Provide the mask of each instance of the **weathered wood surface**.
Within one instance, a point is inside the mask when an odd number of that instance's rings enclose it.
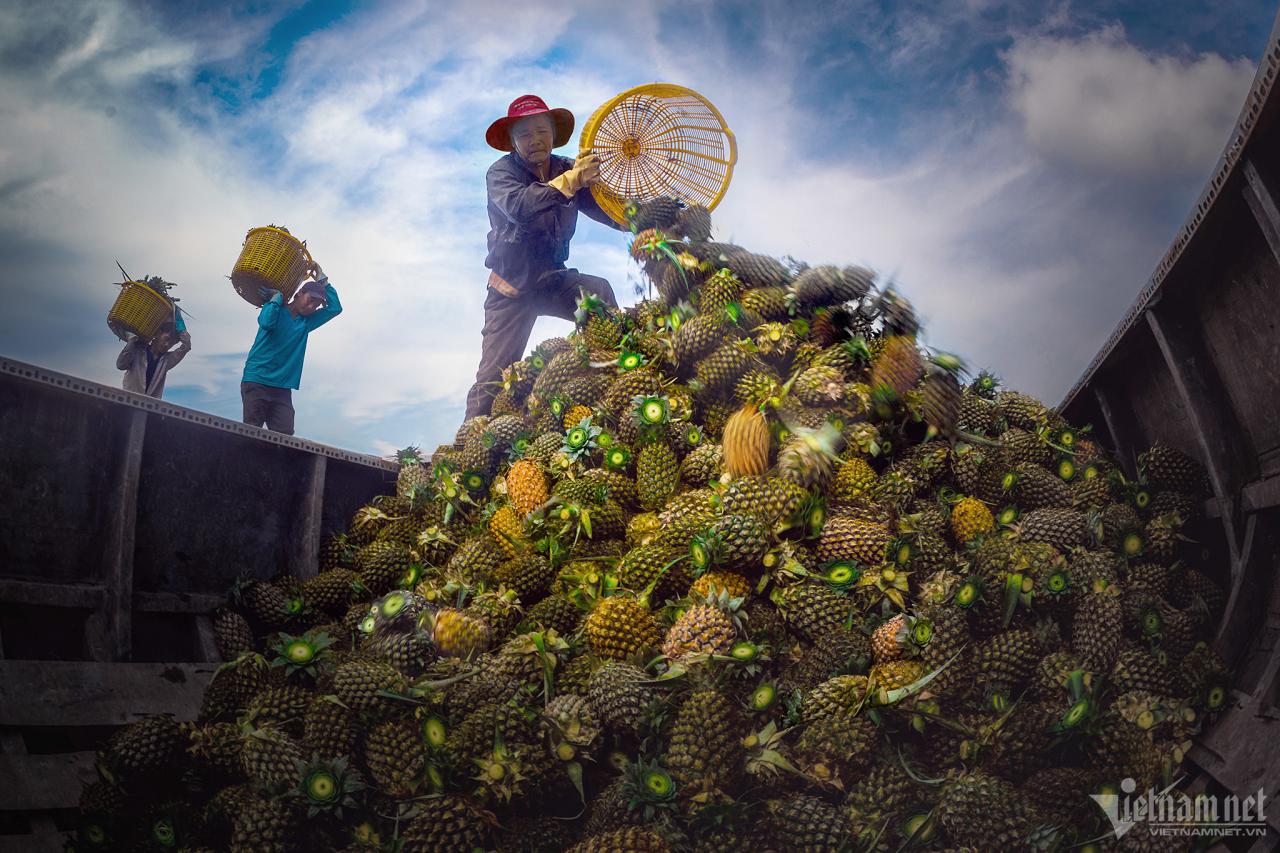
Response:
[[[194,719],[199,710],[202,694],[216,666],[210,664],[114,663],[5,660],[0,662],[0,725],[13,727],[122,725],[149,714],[170,713],[183,720]]]
[[[32,811],[65,809],[77,805],[84,784],[97,778],[94,767],[95,755],[92,751],[39,755],[0,755],[0,777],[7,780],[4,786],[0,786],[0,811]]]

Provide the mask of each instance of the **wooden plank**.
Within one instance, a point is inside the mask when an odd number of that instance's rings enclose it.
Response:
[[[36,755],[0,755],[0,778],[6,779],[6,784],[0,787],[0,811],[35,811],[73,808],[77,806],[84,783],[95,778],[95,753],[91,751],[69,753]]]
[[[1249,484],[1243,489],[1242,506],[1244,512],[1256,512],[1280,506],[1280,476],[1272,476]]]
[[[1276,260],[1280,264],[1280,204],[1251,159],[1245,159],[1243,166],[1243,172],[1245,179],[1242,189],[1245,199],[1268,243]]]
[[[106,588],[99,584],[66,584],[6,578],[0,578],[0,602],[27,605],[61,607],[79,609],[98,610],[105,598]]]
[[[208,593],[140,592],[135,591],[133,597],[133,609],[146,612],[205,614],[211,612],[226,600],[224,596]]]
[[[303,498],[295,506],[296,517],[293,532],[293,541],[289,556],[289,571],[296,577],[305,579],[316,576],[322,533],[323,502],[327,463],[326,456],[313,455]]]
[[[0,835],[0,853],[63,853],[65,849],[65,834],[53,832],[28,835],[22,835],[14,836]]]
[[[141,410],[130,410],[129,424],[120,458],[120,468],[115,487],[108,500],[111,516],[103,546],[104,569],[102,575],[107,592],[102,608],[91,621],[86,637],[91,658],[98,661],[125,660],[130,656],[132,642],[131,615],[133,592],[133,568],[138,484],[146,429],[147,413]]]
[[[171,713],[181,720],[194,719],[199,710],[203,691],[215,668],[210,664],[119,663],[0,660],[0,725],[17,727],[35,726],[122,725],[147,714]]]

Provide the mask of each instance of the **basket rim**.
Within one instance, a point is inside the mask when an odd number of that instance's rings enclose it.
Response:
[[[168,304],[173,305],[173,300],[162,293],[156,290],[149,285],[141,281],[132,280],[120,283],[117,285],[123,289],[130,286],[137,286],[142,288]]]
[[[246,233],[244,243],[255,233],[265,231],[274,233],[282,236],[295,243],[305,256],[309,265],[313,265],[314,261],[310,253],[305,240],[301,240],[292,233],[287,230],[277,226],[271,225],[267,226],[258,226],[250,228]]]
[[[719,190],[706,206],[710,212],[723,200],[731,181],[738,154],[736,138],[719,109],[707,98],[695,90],[678,84],[655,81],[630,88],[609,99],[592,113],[582,127],[579,144],[579,155],[589,152],[600,122],[626,99],[639,95],[649,95],[658,99],[681,95],[694,98],[707,108],[720,125],[720,129],[727,140],[729,148],[725,171]],[[602,209],[620,224],[625,224],[625,216],[621,211],[621,205],[601,204]],[[602,201],[596,185],[591,188],[598,201]],[[611,190],[604,188],[609,197],[615,195]]]

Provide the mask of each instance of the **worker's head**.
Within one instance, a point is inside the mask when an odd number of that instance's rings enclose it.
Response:
[[[166,321],[161,323],[156,333],[152,339],[150,345],[153,351],[158,354],[166,352],[174,345],[176,337],[176,329],[175,324],[171,321]]]
[[[292,312],[299,316],[309,316],[323,307],[327,303],[323,288],[317,282],[306,282],[295,294],[289,305]]]
[[[532,166],[541,166],[550,156],[555,140],[555,123],[548,112],[519,119],[511,127],[510,134],[512,147],[525,162]]]
[[[513,100],[507,109],[507,115],[495,120],[486,131],[486,140],[490,146],[502,151],[513,151],[528,164],[545,163],[552,149],[569,143],[574,126],[574,117],[569,110],[562,108],[549,108],[539,96],[527,94]]]

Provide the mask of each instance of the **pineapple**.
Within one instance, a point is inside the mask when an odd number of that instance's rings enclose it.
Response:
[[[513,463],[506,476],[507,493],[513,507],[520,516],[526,516],[548,499],[548,489],[545,475],[538,464],[528,459],[520,459]]]
[[[852,266],[843,269],[833,266],[818,266],[802,270],[791,284],[791,291],[800,305],[811,308],[837,305],[864,297],[870,291],[874,278],[874,273],[862,267]]]
[[[399,497],[412,500],[416,497],[425,498],[432,492],[433,485],[430,472],[423,466],[418,447],[411,446],[397,452],[396,459],[400,466],[397,476],[396,492]]]
[[[738,634],[737,629],[731,616],[715,603],[705,603],[694,606],[681,615],[667,632],[662,647],[662,653],[669,658],[675,659],[690,655],[729,655]]]
[[[958,501],[951,509],[951,530],[956,541],[962,545],[969,543],[979,536],[990,532],[994,529],[995,521],[991,512],[983,502],[973,497],[965,497]]]
[[[1033,813],[1027,800],[1008,783],[981,772],[975,772],[956,777],[943,787],[936,813],[940,826],[953,843],[985,849],[1026,849],[1034,824]]]
[[[670,446],[663,442],[656,441],[646,444],[636,456],[636,475],[637,493],[641,504],[645,509],[658,510],[673,495],[679,484],[679,463]]]
[[[790,628],[813,642],[825,632],[844,626],[851,615],[853,602],[824,585],[813,583],[802,583],[773,590],[773,599]]]
[[[748,406],[740,409],[729,418],[724,428],[723,452],[725,469],[735,477],[763,474],[768,467],[770,436],[765,417],[760,411]]]
[[[588,616],[584,624],[584,632],[592,652],[599,657],[621,660],[625,660],[646,651],[657,648],[662,638],[660,628],[644,602],[624,595],[617,595],[600,600]]]
[[[214,639],[220,658],[225,661],[234,660],[244,653],[254,651],[254,639],[252,630],[247,620],[237,612],[229,608],[221,608],[215,614],[213,620]]]
[[[817,797],[805,794],[792,794],[784,799],[767,801],[765,805],[773,842],[779,849],[790,848],[818,853],[837,853],[846,849],[850,841],[851,829],[840,809]]]
[[[744,754],[740,732],[742,724],[736,704],[716,690],[705,689],[692,691],[685,699],[672,724],[665,762],[677,787],[678,796],[689,799],[718,790],[732,791],[742,773]]]
[[[403,676],[390,664],[371,661],[351,660],[338,665],[334,678],[334,692],[345,705],[356,710],[371,711],[378,709],[387,701],[379,695],[381,691],[404,692],[405,686]]]
[[[691,599],[699,601],[705,600],[709,596],[717,596],[724,591],[730,599],[739,598],[744,599],[750,595],[752,588],[751,582],[744,576],[733,572],[713,570],[703,573],[689,586],[688,595]]]
[[[822,562],[854,560],[865,566],[873,566],[881,563],[892,538],[889,532],[882,524],[865,520],[857,515],[841,514],[828,519],[821,532],[817,547],[817,559]]]
[[[442,608],[435,614],[432,630],[432,638],[440,654],[446,657],[466,658],[484,651],[488,647],[492,633],[486,621],[476,615],[453,608]]]
[[[453,795],[444,795],[439,797],[423,799],[414,817],[402,830],[402,853],[469,853],[478,848],[483,849],[490,825],[484,814],[466,798]]]
[[[608,661],[590,677],[587,690],[588,700],[597,717],[608,727],[619,733],[630,735],[638,734],[648,719],[648,709],[654,695],[648,686],[649,678],[643,670],[630,664],[616,661]]]

